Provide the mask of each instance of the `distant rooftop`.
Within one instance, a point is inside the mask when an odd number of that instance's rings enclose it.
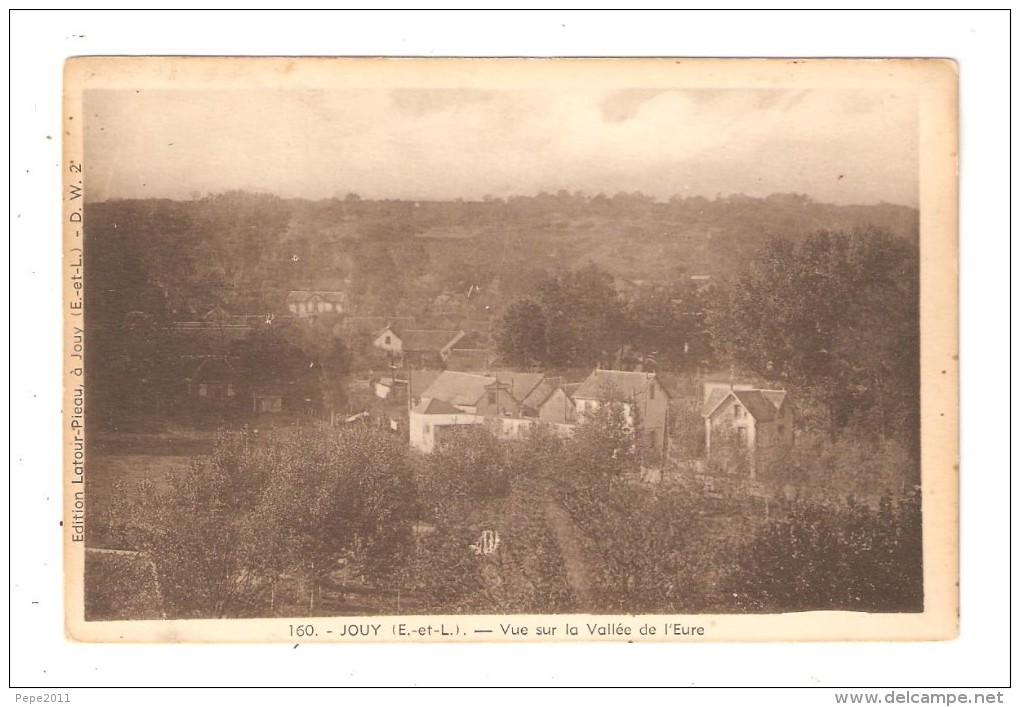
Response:
[[[655,375],[651,373],[596,369],[585,379],[574,393],[573,397],[582,399],[599,400],[604,397],[603,391],[607,386],[615,389],[625,399],[633,399],[645,395],[650,381],[655,380]]]

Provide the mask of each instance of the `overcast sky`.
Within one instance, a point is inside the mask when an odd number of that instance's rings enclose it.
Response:
[[[884,202],[918,205],[918,133],[916,104],[911,96],[890,95],[887,91],[808,90],[556,90],[357,90],[129,91],[93,90],[85,93],[86,185],[89,199],[156,197],[182,198],[236,189],[315,199],[356,192],[364,198],[448,199],[580,190],[590,194],[640,191],[664,199],[674,195],[804,193],[819,201],[847,204]]]

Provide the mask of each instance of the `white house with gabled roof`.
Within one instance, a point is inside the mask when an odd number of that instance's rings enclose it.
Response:
[[[723,430],[735,432],[738,440],[750,450],[792,445],[794,441],[793,420],[793,410],[788,400],[786,391],[757,388],[747,384],[734,384],[706,383],[702,415],[705,421],[706,453],[710,453],[712,436]]]

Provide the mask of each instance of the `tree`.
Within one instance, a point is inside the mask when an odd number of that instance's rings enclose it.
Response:
[[[257,525],[250,547],[260,558],[269,558],[264,573],[274,580],[285,572],[302,577],[309,587],[309,613],[313,613],[319,583],[338,567],[338,561],[359,569],[361,575],[374,579],[394,574],[411,542],[411,526],[414,515],[414,486],[404,447],[392,436],[363,425],[342,430],[334,439],[324,438],[316,431],[297,434],[275,453],[273,472],[267,481],[257,508]]]
[[[503,317],[496,334],[498,349],[510,364],[526,366],[545,361],[547,356],[545,314],[541,306],[531,298],[524,298],[513,303]]]
[[[768,521],[757,528],[722,584],[741,611],[853,610],[879,612],[915,612],[923,610],[923,585],[920,538],[920,507],[916,496],[910,495],[895,504],[885,497],[875,509],[851,500],[841,504],[821,504],[799,500],[784,514]]]
[[[561,272],[546,279],[538,288],[538,297],[546,317],[547,362],[556,365],[586,366],[613,360],[626,336],[623,306],[613,284],[613,276],[592,263],[578,270]]]
[[[533,362],[555,366],[588,366],[600,362],[609,363],[614,359],[627,335],[624,307],[614,287],[612,275],[593,264],[577,270],[548,274],[537,283],[535,296],[517,300],[507,311],[499,335],[500,350],[511,360],[518,363]]]
[[[443,498],[466,498],[473,502],[502,498],[508,493],[510,480],[503,447],[493,434],[482,425],[453,426],[432,454],[427,457],[423,496],[434,499],[438,506]]]
[[[636,406],[628,405],[612,386],[604,386],[600,393],[601,403],[594,408],[583,412],[567,451],[566,467],[570,477],[579,483],[607,490],[628,471],[636,471],[640,464],[642,449],[638,443],[636,432],[640,425],[639,412]]]
[[[547,495],[542,487],[544,471],[534,453],[553,452],[557,446],[545,436],[532,440],[502,442],[480,424],[451,431],[425,460],[419,479],[420,516],[433,530],[419,539],[417,554],[405,568],[404,585],[426,600],[431,613],[456,612],[505,614],[561,612],[570,606],[570,596],[556,544],[546,524]],[[492,540],[498,535],[499,543],[488,545],[488,552],[479,552],[482,535]]]
[[[793,384],[804,397],[819,402],[826,415],[825,425],[832,436],[852,425],[878,435],[897,434],[916,449],[918,436],[919,344],[918,267],[916,248],[908,242],[873,230],[848,233],[818,233],[797,246],[785,240],[772,240],[754,263],[718,299],[708,311],[708,326],[716,352],[724,359],[768,379]]]
[[[676,281],[669,287],[659,288],[639,295],[626,305],[630,343],[645,354],[653,354],[657,363],[673,370],[680,369],[693,365],[704,356],[706,347],[703,317],[698,295],[688,280]]]
[[[318,431],[295,430],[289,437],[258,441],[248,435],[222,435],[212,455],[195,459],[187,473],[170,475],[165,492],[148,489],[137,503],[124,503],[108,515],[117,522],[106,532],[123,546],[148,553],[156,567],[170,618],[208,618],[273,614],[279,586],[284,577],[299,578],[307,590],[306,611],[313,613],[320,582],[343,564],[369,579],[386,579],[398,571],[410,546],[414,506],[414,488],[405,448],[393,436],[368,427],[354,427],[326,437]],[[289,610],[296,611],[299,605],[291,601]]]

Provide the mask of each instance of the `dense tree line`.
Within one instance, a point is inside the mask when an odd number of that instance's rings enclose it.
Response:
[[[620,294],[611,274],[593,263],[579,269],[549,273],[537,282],[530,295],[517,299],[507,308],[496,329],[496,343],[501,354],[510,365],[583,368],[598,364],[606,368],[632,368],[640,362],[649,367],[663,363],[677,370],[704,363],[710,355],[707,338],[703,330],[702,298],[686,279],[653,288],[628,299]]]
[[[214,325],[200,332],[182,332],[144,318],[91,330],[87,360],[90,426],[94,430],[136,430],[168,422],[206,424],[211,418],[240,424],[251,410],[253,390],[271,390],[284,394],[287,408],[319,411],[346,410],[346,383],[354,365],[356,352],[348,337],[334,333],[329,326],[281,321],[254,324],[242,338],[227,338]],[[206,358],[229,363],[235,395],[231,400],[198,400],[187,380],[195,375]]]
[[[900,439],[916,454],[918,449],[920,377],[919,275],[917,246],[874,230],[845,233],[821,232],[798,244],[774,239],[744,273],[724,291],[708,313],[708,328],[718,357],[796,391],[802,426],[826,430],[833,436],[849,431]]]
[[[483,304],[499,309],[526,292],[545,269],[568,269],[588,257],[615,276],[668,279],[677,266],[721,276],[739,269],[769,233],[782,233],[799,242],[822,223],[840,231],[871,223],[916,244],[917,210],[889,205],[855,207],[818,204],[797,195],[777,195],[766,199],[679,197],[660,203],[642,194],[590,195],[564,192],[479,201],[420,202],[345,198],[309,201],[242,192],[214,194],[188,201],[146,199],[88,203],[85,212],[86,272],[86,293],[87,314],[94,323],[118,322],[129,311],[143,311],[156,319],[183,318],[219,303],[234,313],[276,312],[287,291],[301,287],[347,289],[360,303],[411,307],[446,290],[465,293],[474,285],[491,298]]]
[[[624,304],[615,291],[612,275],[593,265],[581,269],[550,274],[539,282],[533,297],[518,300],[510,306],[498,330],[497,339],[500,350],[509,362],[518,365],[587,366],[600,361],[607,365],[617,356],[624,337]]]

